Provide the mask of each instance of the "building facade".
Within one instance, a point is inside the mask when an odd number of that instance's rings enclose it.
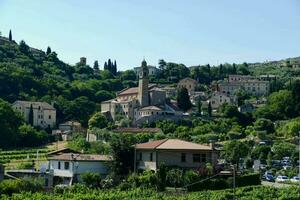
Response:
[[[49,162],[49,172],[53,175],[54,179],[54,184],[60,184],[71,185],[77,182],[81,182],[81,178],[80,175],[87,172],[99,173],[100,175],[105,176],[109,173],[109,164],[112,160],[112,157],[108,155],[95,155],[87,154],[65,153],[61,153],[63,154],[53,155],[48,158]]]
[[[234,97],[234,96],[227,95],[226,93],[218,92],[219,91],[214,91],[212,94],[212,95],[208,101],[211,103],[211,107],[214,109],[218,109],[222,104],[226,103],[231,104],[235,104],[237,103],[235,98]]]
[[[157,171],[159,165],[163,163],[167,166],[171,166],[191,169],[195,169],[203,167],[208,163],[210,163],[214,165],[217,164],[218,154],[213,145],[202,145],[198,144],[177,139],[164,139],[162,140],[150,141],[150,142],[138,144],[135,145],[135,171],[144,170],[148,170]]]
[[[56,109],[51,105],[45,102],[40,102],[20,101],[15,101],[12,105],[13,108],[17,111],[21,113],[27,123],[31,122],[30,121],[29,117],[31,108],[32,106],[33,116],[33,126],[43,128],[54,128],[56,125]]]
[[[235,95],[236,92],[240,90],[244,90],[247,94],[254,96],[265,96],[269,94],[270,86],[270,85],[269,81],[262,81],[251,76],[235,75],[229,75],[228,81],[224,81],[219,84],[218,87],[218,91],[230,95]]]
[[[193,79],[188,77],[189,78],[185,78],[181,80],[180,80],[177,86],[178,89],[182,88],[186,88],[188,91],[190,95],[194,94],[197,84],[197,81]]]
[[[160,72],[160,70],[154,66],[147,65],[149,66],[147,66],[149,71],[149,76],[155,76],[159,74]],[[134,71],[137,76],[139,76],[141,71],[142,71],[142,67],[136,67],[135,66]]]

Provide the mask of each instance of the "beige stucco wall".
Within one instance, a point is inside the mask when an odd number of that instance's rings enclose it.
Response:
[[[218,158],[217,154],[212,152],[213,151],[205,151],[201,150],[201,151],[175,150],[158,150],[157,152],[154,150],[137,150],[136,153],[136,157],[137,169],[147,170],[152,170],[156,171],[156,166],[158,166],[162,163],[163,163],[167,166],[178,166],[184,168],[197,168],[203,166],[207,163],[217,164],[217,159]],[[193,162],[193,154],[205,154],[206,156],[206,162]],[[181,162],[181,156],[182,152],[186,154],[186,162]],[[153,157],[153,161],[150,161],[150,153],[152,153]],[[139,160],[140,157],[140,153],[142,153],[142,160]]]

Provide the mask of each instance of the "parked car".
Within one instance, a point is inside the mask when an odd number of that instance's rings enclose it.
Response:
[[[260,164],[259,167],[260,169],[265,170],[267,167],[267,165],[265,164]]]
[[[300,180],[298,176],[295,176],[289,180],[294,183],[299,183]]]
[[[286,176],[279,175],[278,177],[277,175],[276,182],[281,183],[283,183],[289,181],[288,177]]]
[[[266,174],[262,176],[262,179],[269,182],[275,182],[275,177],[271,174]]]

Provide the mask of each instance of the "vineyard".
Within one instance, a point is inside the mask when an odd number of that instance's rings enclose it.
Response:
[[[233,199],[233,195],[232,190],[206,191],[202,192],[184,193],[185,192],[177,193],[160,193],[154,190],[138,188],[131,190],[127,191],[123,191],[115,189],[109,190],[103,190],[89,189],[82,185],[78,185],[64,191],[57,191],[53,193],[49,194],[45,193],[24,193],[14,194],[11,196],[2,196],[1,200],[2,199],[7,200],[23,200],[27,199],[34,200],[50,200],[59,199],[57,200],[67,199],[82,200],[80,199],[109,200],[147,200],[145,199],[154,200],[196,200],[201,199],[218,200],[222,200]],[[262,199],[266,200],[281,199],[297,200],[300,199],[300,187],[282,188],[280,189],[271,187],[259,186],[249,187],[238,188],[235,194],[236,199],[243,200],[256,200]]]

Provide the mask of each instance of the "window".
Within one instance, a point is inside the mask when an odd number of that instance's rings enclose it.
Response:
[[[49,119],[51,119],[51,115],[49,115]]]
[[[201,160],[200,155],[201,154],[193,154],[193,162],[197,162],[198,163],[199,161],[199,164]]]
[[[142,156],[142,152],[140,152],[139,155],[139,160],[142,161],[143,160]]]
[[[206,163],[206,154],[201,154],[201,162]]]
[[[64,169],[67,170],[69,169],[69,162],[64,162]]]
[[[150,153],[150,161],[153,161],[153,153]]]
[[[181,162],[186,162],[186,154],[185,153],[181,153]]]
[[[58,165],[58,169],[61,169],[61,162],[59,160]]]

